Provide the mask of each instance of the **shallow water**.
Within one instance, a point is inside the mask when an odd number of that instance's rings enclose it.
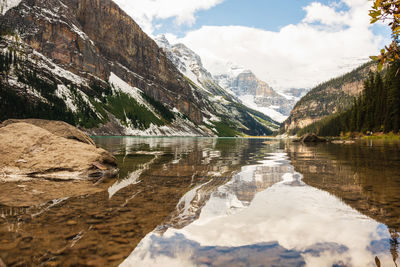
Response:
[[[281,141],[258,139],[170,138],[100,138],[94,138],[97,144],[116,154],[120,169],[119,178],[96,184],[63,184],[46,181],[42,191],[64,186],[68,188],[80,187],[85,190],[65,190],[66,195],[50,201],[37,192],[37,181],[0,184],[0,258],[9,266],[30,265],[141,266],[375,266],[378,259],[383,267],[398,264],[400,220],[400,144],[377,141],[364,141],[350,145],[321,144],[317,145],[304,145]],[[17,201],[12,196],[22,196],[25,192],[37,197]]]

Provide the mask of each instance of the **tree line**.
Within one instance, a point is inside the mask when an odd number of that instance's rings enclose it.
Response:
[[[313,132],[321,136],[337,136],[349,132],[360,132],[364,133],[375,132],[393,132],[398,133],[400,129],[400,62],[396,61],[389,65],[385,75],[380,72],[370,73],[368,78],[364,82],[364,88],[363,92],[354,102],[352,106],[349,110],[329,116],[302,129],[297,133],[300,135],[309,132]]]

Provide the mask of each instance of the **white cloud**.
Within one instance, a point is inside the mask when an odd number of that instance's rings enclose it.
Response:
[[[310,23],[319,22],[326,25],[330,25],[341,24],[341,25],[346,24],[347,21],[349,21],[349,14],[345,12],[336,12],[335,7],[329,6],[324,5],[318,2],[314,2],[310,4],[310,5],[303,8],[306,12],[307,14],[305,18],[304,17],[303,22],[308,23]]]
[[[153,21],[156,19],[163,19],[174,18],[177,25],[188,24],[186,25],[191,25],[196,21],[195,14],[197,11],[209,9],[222,2],[225,0],[114,0],[117,4],[135,20],[147,34],[152,35],[154,30]]]
[[[368,11],[372,2],[364,0],[342,0],[329,6],[315,2],[304,8],[306,15],[300,23],[283,27],[279,32],[275,32],[240,26],[204,26],[197,30],[190,32],[183,38],[178,40],[187,45],[201,56],[206,67],[212,72],[218,73],[226,71],[227,61],[235,62],[254,71],[257,76],[271,84],[275,89],[311,87],[321,82],[346,72],[366,61],[370,55],[374,55],[382,45],[383,38],[373,34],[369,21]],[[339,6],[348,7],[341,11],[337,10]]]

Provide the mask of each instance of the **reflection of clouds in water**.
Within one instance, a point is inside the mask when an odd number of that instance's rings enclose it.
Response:
[[[298,252],[285,249],[276,242],[266,242],[258,244],[236,247],[205,246],[201,246],[198,242],[187,239],[184,235],[178,233],[168,238],[153,234],[138,246],[134,253],[130,256],[130,262],[126,261],[120,266],[217,266],[304,266],[304,261],[300,253]]]
[[[151,233],[147,236],[124,263],[123,266],[134,266],[139,259],[146,260],[148,266],[160,266],[158,260],[169,260],[168,266],[180,266],[184,261],[184,266],[191,266],[212,263],[215,267],[218,260],[232,260],[231,264],[243,261],[239,256],[232,255],[243,253],[247,256],[245,263],[257,258],[258,252],[262,251],[263,259],[278,259],[280,266],[302,266],[303,260],[309,266],[331,266],[335,264],[342,266],[374,266],[374,259],[377,254],[383,265],[393,263],[387,248],[380,248],[390,237],[386,228],[382,232],[382,225],[356,211],[328,193],[306,185],[301,182],[301,174],[295,172],[284,153],[269,154],[259,165],[246,166],[226,184],[216,190],[202,209],[199,218],[182,229],[169,228],[161,237],[157,232]],[[278,249],[270,249],[271,241]],[[290,264],[282,259],[294,259]],[[292,257],[284,257],[289,253]]]

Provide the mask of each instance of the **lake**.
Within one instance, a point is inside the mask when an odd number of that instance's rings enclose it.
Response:
[[[95,137],[95,142],[116,155],[120,170],[118,178],[96,182],[76,181],[63,182],[34,180],[0,184],[0,259],[8,266],[176,266],[378,266],[395,266],[399,264],[400,200],[400,142],[359,141],[355,144],[321,144],[305,145],[284,140],[225,138],[163,138]]]

